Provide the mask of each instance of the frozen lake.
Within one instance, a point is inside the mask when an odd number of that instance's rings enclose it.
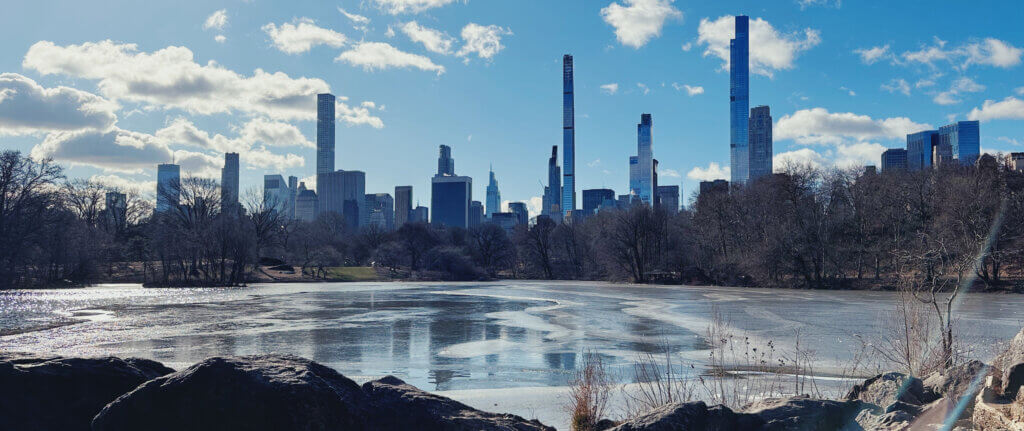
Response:
[[[735,334],[760,343],[770,341],[782,352],[800,341],[826,371],[861,348],[858,338],[870,341],[883,331],[884,317],[895,305],[895,294],[886,292],[824,291],[628,285],[590,282],[511,281],[483,283],[365,283],[256,285],[234,289],[146,289],[136,285],[106,285],[91,288],[0,292],[0,349],[82,356],[110,355],[147,357],[180,369],[210,356],[267,353],[291,353],[316,360],[360,381],[391,373],[425,390],[443,391],[483,409],[531,415],[531,407],[501,401],[526,392],[538,401],[549,387],[553,394],[568,382],[583,351],[596,351],[624,381],[638,356],[668,348],[699,367],[707,361],[706,335],[714,303]],[[1017,334],[1024,320],[1024,295],[968,294],[958,306],[962,337],[977,348],[972,354],[986,361],[992,346]]]

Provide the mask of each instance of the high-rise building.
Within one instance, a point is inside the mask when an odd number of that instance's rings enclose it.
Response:
[[[501,212],[501,200],[500,193],[493,169],[492,167],[489,174],[489,183],[486,189],[486,207],[485,218],[489,218],[492,213]]]
[[[631,193],[635,194],[641,201],[649,205],[654,206],[654,165],[651,130],[652,126],[652,119],[650,114],[641,114],[641,121],[637,126],[637,156],[630,158],[630,177]]]
[[[582,199],[583,211],[586,216],[596,213],[599,207],[607,200],[614,200],[615,196],[614,191],[610,189],[586,189],[582,191]]]
[[[637,196],[639,195],[640,181],[640,173],[639,158],[636,156],[629,156],[629,166],[628,170],[629,174],[629,188],[630,194]]]
[[[665,209],[668,213],[673,214],[678,213],[680,206],[680,191],[679,186],[675,185],[669,186],[659,186],[657,190],[658,199],[660,207]]]
[[[472,199],[472,180],[469,176],[436,176],[432,178],[431,201],[432,216],[431,223],[439,226],[458,227],[465,228],[469,227],[470,217],[470,203]]]
[[[284,215],[286,218],[293,214],[292,203],[291,199],[292,193],[282,175],[276,174],[264,175],[263,204],[265,208]]]
[[[568,54],[563,56],[563,167],[562,196],[560,210],[563,215],[567,214],[576,209],[575,182],[575,146],[574,123],[574,75],[573,56]]]
[[[221,184],[221,204],[222,212],[227,213],[231,213],[236,211],[239,203],[239,157],[238,153],[225,153],[224,165],[222,169]]]
[[[362,221],[367,220],[367,209],[365,203],[365,173],[361,171],[349,171],[340,170],[318,175],[318,209],[321,214],[333,212],[342,216],[347,226],[351,229],[358,229]]]
[[[107,225],[112,231],[119,232],[125,228],[127,224],[127,194],[114,191],[106,192],[105,199],[105,206],[103,213]]]
[[[516,214],[509,212],[500,212],[492,215],[491,223],[503,228],[509,236],[514,233],[515,227],[518,223],[518,218]]]
[[[883,173],[897,171],[906,171],[908,166],[907,154],[907,150],[900,148],[892,148],[883,152],[881,158],[881,169]]]
[[[335,172],[335,97],[333,94],[326,93],[317,95],[317,175]]]
[[[730,40],[730,141],[731,181],[735,184],[745,184],[749,177],[749,139],[748,135],[749,119],[749,45],[748,31],[749,21],[747,16],[740,15],[735,17],[735,38]]]
[[[1007,164],[1009,169],[1015,171],[1019,172],[1024,171],[1024,152],[1012,152],[1007,155]]]
[[[179,204],[181,187],[180,166],[175,164],[159,164],[158,167],[156,212],[164,212]]]
[[[529,215],[528,210],[524,202],[511,202],[507,205],[509,206],[509,211],[514,215],[516,220],[516,224],[529,224]]]
[[[753,182],[760,178],[771,175],[773,168],[773,142],[772,119],[769,106],[758,106],[751,109],[748,126],[749,181]]]
[[[451,148],[446,145],[440,145],[439,149],[438,168],[436,176],[455,176],[454,164],[454,160],[451,156]]]
[[[960,121],[952,124],[940,127],[939,132],[939,141],[941,146],[947,146],[951,151],[953,159],[959,162],[960,165],[974,165],[977,161],[980,155],[980,129],[978,121]]]
[[[939,138],[938,131],[934,130],[928,130],[906,135],[907,169],[911,171],[917,171],[929,168],[933,165],[932,160],[934,148],[939,145]]]
[[[562,178],[561,174],[561,170],[558,164],[557,152],[558,146],[556,145],[552,147],[552,152],[548,162],[548,186],[545,187],[542,202],[542,215],[546,215],[550,217],[554,220],[560,220],[561,188],[561,182]]]
[[[295,219],[310,222],[315,221],[318,211],[317,212],[318,200],[315,191],[307,189],[304,182],[300,182],[296,198],[295,209]]]
[[[653,159],[652,180],[653,205],[656,206],[660,204],[657,192],[658,184],[658,165],[659,163],[657,159]]]
[[[409,221],[412,214],[412,193],[413,191],[412,186],[395,186],[395,214],[394,216],[396,228],[400,227]]]
[[[479,225],[483,223],[486,218],[484,214],[484,205],[479,201],[470,201],[468,228],[469,227],[474,227]]]
[[[429,207],[421,206],[417,205],[412,211],[411,216],[409,221],[415,223],[421,222],[425,223],[429,221]]]
[[[287,204],[288,213],[287,216],[290,220],[295,218],[295,202],[297,198],[298,192],[298,178],[294,176],[288,176],[288,188],[289,194]]]
[[[365,194],[364,201],[367,208],[367,216],[366,225],[375,225],[385,230],[390,231],[395,229],[395,215],[394,206],[395,202],[391,195],[386,193],[378,193],[376,194]]]
[[[712,181],[701,181],[699,187],[699,196],[704,196],[708,194],[717,193],[729,193],[729,182],[723,179],[717,179]]]

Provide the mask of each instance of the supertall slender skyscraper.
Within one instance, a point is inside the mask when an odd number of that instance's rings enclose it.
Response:
[[[323,94],[318,94],[317,103],[317,175],[334,172],[335,160],[335,97],[333,94],[325,93]]]
[[[175,164],[158,164],[158,172],[156,204],[155,212],[166,212],[179,204],[181,187],[180,165]]]
[[[574,120],[574,72],[572,55],[565,54],[563,58],[563,167],[562,171],[563,175],[562,188],[561,213],[567,214],[575,209],[575,165],[574,161],[575,153]]]
[[[642,114],[641,121],[637,126],[637,137],[638,141],[637,152],[637,188],[635,191],[640,200],[650,205],[654,206],[654,191],[655,187],[654,180],[654,166],[652,142],[652,119],[651,114]]]
[[[485,218],[490,218],[493,213],[501,212],[501,200],[499,188],[492,168],[489,174],[489,183],[486,189],[486,205]]]
[[[769,106],[758,106],[750,110],[748,131],[749,141],[748,151],[749,155],[749,181],[753,182],[757,179],[771,174],[773,167],[773,146],[772,119]]]
[[[224,165],[222,169],[221,188],[221,201],[222,211],[226,213],[233,212],[238,205],[239,201],[239,153],[225,153]]]
[[[740,15],[735,17],[735,38],[730,41],[730,138],[731,180],[733,184],[745,184],[749,176],[749,153],[748,138],[749,116],[749,44],[748,31],[749,21],[747,16]]]
[[[560,219],[561,211],[560,212],[561,190],[561,182],[562,178],[561,174],[561,170],[558,164],[558,146],[554,144],[548,163],[548,185],[544,189],[542,214],[556,219]]]

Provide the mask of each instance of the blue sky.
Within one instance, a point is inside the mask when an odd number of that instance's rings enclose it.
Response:
[[[489,164],[493,163],[504,200],[539,202],[551,146],[561,144],[561,55],[573,53],[576,67],[577,182],[580,188],[609,187],[623,194],[628,183],[628,157],[636,152],[636,125],[642,112],[653,113],[654,156],[660,161],[660,184],[681,184],[688,197],[700,179],[728,178],[728,74],[724,69],[734,13],[751,16],[751,106],[769,104],[775,121],[776,167],[786,159],[838,166],[874,164],[884,147],[903,146],[905,133],[955,120],[980,119],[984,151],[1024,151],[1023,10],[1017,2],[991,2],[973,9],[953,1],[912,2],[607,0],[362,0],[274,2],[252,1],[107,2],[43,1],[7,4],[0,32],[0,147],[54,158],[71,167],[68,175],[151,189],[157,164],[176,157],[184,169],[201,175],[218,175],[223,150],[241,151],[243,189],[257,187],[264,172],[310,178],[315,170],[315,92],[329,90],[340,97],[336,167],[367,172],[367,192],[393,192],[394,185],[414,185],[414,199],[427,202],[439,144],[452,145],[458,174],[474,177],[474,197],[483,200]]]

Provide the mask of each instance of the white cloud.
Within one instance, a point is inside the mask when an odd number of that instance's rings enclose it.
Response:
[[[257,68],[251,76],[241,75],[212,61],[204,65],[195,63],[192,51],[184,47],[169,47],[150,53],[138,52],[136,44],[120,44],[108,41],[62,47],[48,41],[39,41],[30,48],[23,61],[22,66],[45,75],[60,74],[99,81],[97,86],[101,94],[110,99],[137,102],[164,109],[180,109],[191,113],[204,115],[239,112],[252,115],[261,115],[280,120],[302,119],[315,120],[315,94],[330,91],[330,86],[321,79],[307,78],[292,78],[281,72],[269,73]]]
[[[429,9],[444,6],[454,2],[454,0],[373,0],[380,8],[391,14],[415,13],[419,13]]]
[[[120,108],[115,103],[94,94],[64,86],[45,88],[30,78],[14,73],[0,73],[0,135],[16,135],[60,131],[69,131],[87,129],[105,130],[113,126],[117,121],[116,110]]]
[[[1013,146],[1024,146],[1024,142],[1021,141],[1016,139],[1003,136],[997,138],[997,141],[1006,143]]]
[[[914,86],[914,87],[919,89],[922,88],[930,87],[935,85],[935,81],[931,79],[921,79],[916,82]]]
[[[402,25],[400,28],[413,42],[421,43],[428,51],[440,54],[447,55],[451,54],[451,50],[454,43],[455,39],[440,31],[433,29],[421,26],[415,21],[411,21]]]
[[[1024,95],[1024,87],[1019,87],[1015,89],[1015,92],[1019,95]]]
[[[127,178],[113,174],[97,174],[89,177],[89,181],[101,184],[107,187],[122,191],[127,191],[132,190],[144,193],[155,191],[157,186],[155,181],[142,181]]]
[[[796,2],[800,7],[801,10],[814,6],[833,7],[837,9],[841,8],[842,0],[796,0]]]
[[[750,50],[750,72],[771,77],[775,71],[791,69],[800,53],[809,50],[821,42],[819,31],[808,28],[799,33],[781,34],[768,22],[760,18],[750,19],[749,26]],[[734,17],[729,15],[713,20],[706,18],[702,19],[698,28],[698,44],[706,44],[704,56],[715,56],[723,61],[723,70],[728,70],[730,58],[729,44],[735,35]]]
[[[271,39],[277,49],[288,54],[297,54],[307,52],[315,46],[322,45],[338,48],[344,45],[347,39],[344,35],[333,30],[317,26],[311,18],[300,18],[291,23],[283,23],[279,27],[273,23],[268,23],[261,28]]]
[[[880,144],[869,142],[856,142],[858,143],[840,145],[836,147],[836,157],[834,161],[835,165],[845,168],[855,166],[862,166],[875,164],[879,162],[881,154],[888,148]]]
[[[296,146],[306,148],[315,148],[314,144],[305,138],[297,128],[289,124],[258,119],[252,120],[237,130],[238,136],[233,139],[220,134],[211,135],[195,126],[192,122],[184,118],[177,118],[167,126],[157,131],[154,135],[157,140],[165,145],[176,144],[191,146],[218,153],[235,152],[240,153],[240,159],[248,165],[263,168],[272,168],[280,170],[304,166],[304,158],[294,154],[275,154],[267,147],[287,147]]]
[[[353,27],[358,30],[365,32],[368,30],[368,24],[370,23],[370,19],[365,16],[347,12],[347,11],[339,6],[337,10],[353,23]]]
[[[848,93],[848,95],[852,96],[856,96],[856,92],[855,91],[844,86],[841,86],[839,90],[844,91]]]
[[[688,52],[692,49],[693,45],[693,42],[690,42],[688,41],[681,46],[681,48],[684,52]]]
[[[228,19],[226,9],[221,9],[211,14],[205,21],[203,25],[203,29],[212,29],[221,30],[227,25]]]
[[[225,43],[226,41],[226,37],[223,35],[216,35],[214,38],[215,41],[219,43]]]
[[[528,212],[530,217],[534,217],[541,214],[543,207],[543,201],[542,197],[535,196],[530,198],[526,201]]]
[[[891,139],[896,140],[905,139],[906,134],[933,129],[932,125],[917,123],[905,117],[874,119],[868,116],[851,113],[832,113],[821,107],[817,108],[800,110],[780,118],[774,127],[773,133],[776,140],[792,139],[801,144],[838,144],[847,139],[862,141],[870,139]]]
[[[649,88],[646,84],[642,83],[637,83],[636,85],[644,95],[646,95],[650,93],[650,89]]]
[[[901,58],[904,62],[924,64],[934,68],[936,62],[944,61],[952,64],[960,70],[964,70],[974,64],[986,65],[1003,68],[1009,68],[1020,64],[1024,49],[1016,47],[1007,42],[993,38],[970,42],[953,48],[946,48],[947,42],[936,37],[933,44],[929,46],[922,46],[918,51],[909,51],[902,53]]]
[[[381,42],[361,42],[351,49],[340,54],[334,60],[345,62],[354,66],[358,66],[368,71],[381,70],[392,68],[415,68],[428,71],[433,71],[440,75],[445,72],[445,68],[434,63],[430,58],[423,56],[402,51],[387,43]]]
[[[600,159],[596,159],[592,161],[587,163],[587,166],[591,168],[594,168],[601,165],[601,161]]]
[[[393,38],[395,35],[396,34],[392,26],[389,25],[385,33],[385,36],[389,38]]]
[[[701,86],[691,86],[687,84],[683,84],[681,85],[677,83],[673,82],[672,85],[673,88],[678,91],[685,91],[690,97],[704,93],[704,88]]]
[[[625,5],[620,5],[616,0],[600,10],[604,22],[614,27],[617,40],[624,45],[637,49],[644,45],[653,38],[659,36],[666,20],[671,19],[681,19],[684,15],[670,4],[674,0],[623,0]]]
[[[894,93],[898,92],[903,94],[909,96],[911,91],[909,83],[905,79],[899,78],[901,79],[893,79],[886,83],[881,85],[880,88],[889,92]]]
[[[483,26],[473,23],[469,23],[462,29],[461,34],[464,43],[462,48],[455,54],[463,57],[476,53],[478,58],[491,59],[505,47],[501,43],[502,36],[513,35],[510,30],[495,25]]]
[[[665,168],[667,169],[660,169],[658,173],[659,177],[677,178],[681,178],[681,176],[679,172],[673,169],[669,169]]]
[[[966,93],[975,93],[985,90],[984,86],[975,82],[971,79],[966,77],[961,77],[953,82],[950,89],[946,91],[938,93],[933,99],[934,102],[941,105],[952,105],[962,101],[955,96]]]
[[[809,165],[814,167],[820,169],[829,164],[826,158],[817,152],[809,148],[803,148],[801,149],[785,152],[774,155],[773,160],[773,168],[775,172],[785,172],[789,167],[796,166],[802,166]]]
[[[978,120],[983,122],[1001,119],[1013,119],[1024,120],[1024,101],[1011,96],[997,102],[992,100],[985,100],[982,107],[972,109],[968,116],[968,120]]]
[[[883,46],[878,46],[870,48],[862,48],[853,51],[861,56],[862,62],[869,65],[883,59],[891,58],[894,56],[890,51],[890,47],[888,44]]]
[[[697,181],[711,181],[717,179],[727,179],[731,178],[731,170],[729,166],[722,166],[716,162],[710,162],[707,168],[698,166],[691,169],[687,174],[687,178]]]
[[[612,94],[616,94],[619,88],[619,84],[617,83],[607,83],[609,84],[604,84],[600,86],[601,90],[607,94],[612,95]]]
[[[123,172],[140,172],[145,169],[152,169],[156,163],[169,163],[175,155],[165,143],[151,135],[124,130],[115,127],[107,131],[90,130],[66,132],[56,132],[48,134],[42,143],[36,145],[30,152],[32,157],[38,159],[50,157],[58,161],[70,163],[72,165],[83,165],[92,166],[107,170]]]

